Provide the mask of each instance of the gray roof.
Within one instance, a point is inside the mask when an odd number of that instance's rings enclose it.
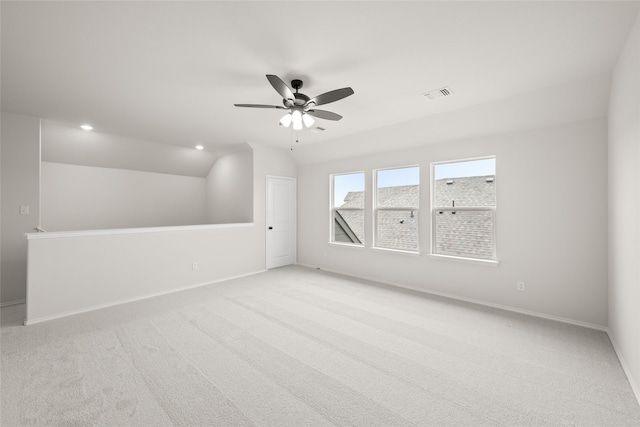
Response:
[[[343,228],[347,227],[351,230],[345,230],[345,234],[350,234],[349,231],[355,235],[359,241],[354,241],[354,239],[350,239],[351,243],[360,243],[364,242],[364,214],[363,210],[351,210],[337,209],[338,213],[346,224],[340,224],[340,227]]]
[[[378,216],[378,227],[377,246],[388,248],[411,250],[418,250],[418,230],[417,212],[397,211],[379,211]],[[408,186],[386,187],[378,189],[377,202],[380,207],[417,207],[419,203],[419,186],[415,185]],[[349,226],[360,242],[364,242],[364,210],[336,209],[340,215]],[[345,196],[344,202],[339,208],[364,208],[364,191],[350,192]],[[342,229],[344,225],[336,225]],[[344,234],[341,238],[345,238]]]
[[[364,191],[358,191],[356,192],[348,192],[344,199],[344,203],[339,207],[352,208],[364,208]]]
[[[419,248],[418,243],[418,215],[417,211],[380,210],[377,215],[377,228],[376,245],[380,247],[403,250],[410,250],[417,251]]]
[[[481,176],[440,179],[435,181],[434,207],[451,207],[455,201],[455,207],[482,207],[495,206],[495,176],[491,175]],[[419,186],[415,185],[404,186],[386,187],[378,189],[376,198],[378,207],[419,207]],[[341,207],[348,208],[364,208],[364,191],[348,192]]]
[[[434,249],[434,254],[489,259],[493,259],[494,235],[494,224],[492,211],[450,211],[436,211],[435,218]]]
[[[452,207],[455,200],[455,207],[480,207],[495,206],[495,179],[494,175],[489,175],[485,176],[440,179],[435,181],[434,207]]]
[[[434,241],[434,253],[445,255],[458,256],[485,259],[492,259],[494,255],[494,224],[492,212],[482,211],[454,211],[445,210],[436,211]],[[455,207],[496,207],[495,175],[454,178],[436,180],[435,184],[434,207],[452,207],[455,201]]]
[[[436,214],[436,227],[434,239],[434,252],[439,254],[487,259],[493,258],[493,239],[494,233],[491,213],[458,211],[454,214],[448,210]],[[494,175],[435,180],[435,207],[451,207],[454,200],[456,207],[482,207],[495,206],[495,190]],[[380,247],[409,250],[418,250],[418,212],[402,210],[378,210],[377,238],[376,243]],[[341,224],[336,223],[336,241],[350,241],[354,243],[364,242],[364,191],[347,193],[344,202],[337,210],[340,216]],[[379,207],[394,207],[417,208],[419,204],[419,185],[378,188],[377,201]],[[352,238],[349,240],[348,234],[354,234],[360,242]]]
[[[409,186],[403,186],[385,187],[377,189],[377,195],[376,199],[378,207],[419,207],[419,185],[411,185]]]

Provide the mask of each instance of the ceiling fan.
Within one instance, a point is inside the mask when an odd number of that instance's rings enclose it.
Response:
[[[271,108],[287,110],[287,114],[279,121],[283,126],[288,127],[293,124],[293,130],[301,130],[303,126],[308,127],[312,126],[314,122],[313,116],[321,119],[337,121],[343,118],[341,115],[328,111],[315,109],[316,106],[322,105],[337,101],[355,93],[350,87],[333,90],[311,98],[299,91],[303,86],[303,82],[297,78],[291,81],[292,88],[295,89],[295,94],[278,76],[272,75],[266,75],[267,79],[273,87],[283,98],[282,102],[284,106],[255,104],[233,104],[238,107],[263,108]]]

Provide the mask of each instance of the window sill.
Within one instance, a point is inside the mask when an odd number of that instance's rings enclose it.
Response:
[[[421,253],[418,251],[414,251],[395,249],[376,247],[371,247],[372,250],[381,252],[394,253],[403,255],[407,255],[416,257],[420,257]]]
[[[429,258],[448,261],[468,263],[480,265],[491,266],[495,267],[499,265],[499,261],[495,260],[487,260],[481,259],[460,257],[444,255],[434,254],[428,254]]]
[[[354,244],[346,243],[334,242],[329,241],[327,244],[340,247],[358,248],[361,249],[365,247],[365,246],[361,244]]]

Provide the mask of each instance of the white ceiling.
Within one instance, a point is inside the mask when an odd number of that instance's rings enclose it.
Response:
[[[281,104],[281,99],[265,78],[265,74],[276,74],[288,83],[293,78],[301,78],[305,84],[301,92],[311,96],[348,85],[354,89],[355,95],[321,108],[344,115],[342,122],[315,121],[327,131],[320,133],[300,132],[300,147],[314,145],[316,151],[333,140],[348,145],[350,135],[366,135],[377,129],[483,104],[610,73],[638,12],[640,2],[589,1],[585,2],[398,2],[394,1],[260,2],[1,2],[1,54],[2,110],[75,126],[91,122],[96,131],[186,147],[202,142],[210,152],[251,141],[288,149],[291,142],[291,131],[277,125],[282,111],[233,107],[233,103]],[[431,102],[421,94],[448,85],[455,95]],[[607,99],[599,106],[606,111]]]

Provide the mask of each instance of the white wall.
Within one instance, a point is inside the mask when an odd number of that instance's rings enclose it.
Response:
[[[253,200],[254,224],[179,227],[175,229],[152,229],[89,233],[75,232],[49,233],[29,236],[27,323],[31,323],[135,299],[143,298],[229,278],[254,273],[265,269],[265,206],[266,174],[295,177],[296,169],[288,152],[252,144],[254,151],[253,181],[255,190]],[[192,262],[198,262],[198,270],[192,270]]]
[[[104,229],[205,224],[205,187],[206,183],[204,178],[109,168],[42,162],[41,198],[42,226],[47,231]]]
[[[217,224],[224,223],[253,222],[253,152],[250,146],[246,145],[242,149],[220,156],[211,169],[206,179],[206,215],[207,223]]]
[[[173,175],[192,176],[204,178],[211,168],[216,159],[216,153],[206,150],[196,150],[193,146],[189,147],[161,143],[102,132],[98,128],[90,132],[80,129],[77,125],[73,126],[48,120],[42,120],[42,160],[48,162],[118,169],[135,170]]]
[[[1,200],[2,204],[1,227],[1,302],[4,304],[24,301],[26,288],[27,244],[23,233],[32,232],[39,224],[39,173],[40,151],[40,120],[36,118],[1,112],[1,160]],[[19,206],[29,206],[29,215],[20,215]]]
[[[638,398],[640,401],[640,139],[640,30],[638,17],[615,67],[613,76],[609,112],[609,312],[609,333]]]
[[[30,323],[196,286],[264,270],[264,249],[254,244],[259,238],[260,230],[251,223],[237,226],[203,226],[195,229],[142,231],[136,232],[90,235],[63,233],[57,235],[49,233],[33,236],[29,241],[29,278],[27,306],[27,322]],[[193,271],[192,262],[198,262],[198,269]]]
[[[539,129],[429,145],[405,151],[390,152],[300,167],[298,187],[298,251],[299,263],[426,291],[441,293],[602,327],[607,325],[607,164],[607,129],[605,119],[599,119]],[[329,174],[364,170],[366,174],[366,203],[371,206],[371,169],[417,164],[421,166],[420,233],[421,256],[416,256],[329,244]],[[430,239],[429,218],[430,191],[430,162],[470,158],[488,155],[497,155],[497,245],[499,264],[494,266],[438,259],[428,256]],[[371,214],[365,215],[367,247],[372,239]],[[526,292],[517,292],[515,283],[520,280],[526,281]],[[396,139],[405,137],[402,125],[396,128]]]

